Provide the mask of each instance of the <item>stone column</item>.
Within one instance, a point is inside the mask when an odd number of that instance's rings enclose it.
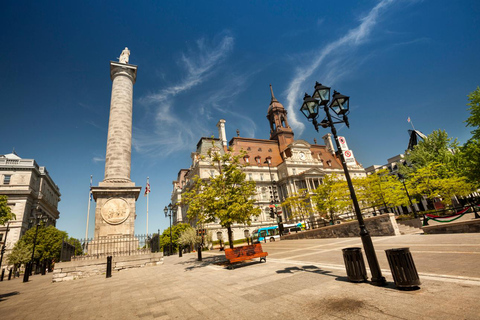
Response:
[[[122,62],[110,62],[110,74],[112,82],[112,87],[105,167],[105,177],[98,187],[91,187],[93,196],[96,202],[95,221],[95,230],[94,241],[90,243],[90,253],[101,253],[102,245],[99,241],[106,239],[117,239],[113,242],[109,240],[109,245],[116,250],[129,245],[134,245],[139,241],[134,238],[134,224],[136,216],[135,203],[142,188],[136,185],[130,179],[131,161],[133,88],[136,78],[137,66],[128,64],[128,58]]]
[[[110,112],[108,132],[104,182],[130,182],[132,127],[132,115],[133,85],[136,79],[137,66],[114,62],[110,62],[110,71],[112,82],[112,86]]]

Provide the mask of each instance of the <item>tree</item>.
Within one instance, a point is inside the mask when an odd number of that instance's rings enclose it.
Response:
[[[445,172],[445,169],[442,164],[433,162],[424,167],[419,169],[411,175],[408,184],[408,188],[414,194],[420,195],[428,199],[441,198],[445,204],[451,204],[453,196],[465,196],[472,192],[473,188],[472,184],[468,183],[465,177],[459,176],[452,172]]]
[[[473,136],[467,142],[461,149],[460,157],[461,161],[462,174],[467,178],[470,183],[472,183],[478,187],[480,187],[480,87],[477,87],[477,89],[468,95],[470,101],[467,105],[469,106],[470,116],[466,121],[468,127],[474,127],[475,129],[471,132]]]
[[[330,175],[326,175],[319,187],[313,191],[313,195],[311,197],[317,208],[318,212],[324,216],[329,216],[331,221],[334,221],[336,214],[340,213],[346,210],[352,203],[348,189],[346,180],[340,180],[338,175],[332,174]]]
[[[200,244],[201,242],[201,237],[197,235],[196,230],[193,228],[189,226],[189,227],[185,229],[181,232],[177,242],[178,242],[179,245],[184,246],[194,247],[196,244]]]
[[[212,147],[208,153],[211,160],[211,166],[216,169],[218,174],[213,177],[204,180],[197,177],[194,180],[194,185],[192,189],[184,194],[182,203],[188,205],[187,215],[189,219],[194,221],[199,225],[218,221],[221,226],[227,229],[231,249],[233,245],[232,225],[237,223],[250,225],[252,217],[260,215],[261,210],[255,206],[256,185],[254,181],[247,180],[245,174],[242,170],[239,159],[245,154],[243,152],[235,156],[230,149],[222,155],[212,142]]]
[[[69,238],[66,232],[58,230],[53,226],[43,227],[45,226],[39,226],[36,242],[34,260],[45,260],[43,259],[59,261],[61,252],[62,240]],[[25,233],[15,245],[11,253],[8,257],[9,264],[17,264],[26,263],[30,261],[33,248],[33,244],[35,236],[36,228],[31,228]]]
[[[0,195],[0,225],[4,225],[10,220],[12,220],[16,218],[15,214],[13,213],[7,203],[8,198],[4,195]]]
[[[462,175],[466,177],[469,182],[473,184],[478,188],[480,187],[480,140],[474,139],[472,138],[464,144],[461,148],[460,156],[461,160]]]
[[[293,194],[288,197],[282,202],[281,206],[289,210],[292,218],[296,218],[301,217],[301,219],[305,221],[307,216],[311,216],[314,212],[310,198],[310,196],[307,189],[301,189],[297,191],[299,192]]]
[[[436,130],[427,136],[427,138],[420,142],[411,150],[406,153],[405,159],[408,166],[400,166],[399,171],[402,175],[407,176],[413,172],[432,163],[439,163],[443,165],[446,171],[444,172],[451,171],[460,172],[459,158],[459,146],[457,140],[450,138],[444,130]]]
[[[476,128],[472,132],[472,139],[480,140],[480,87],[477,87],[477,89],[469,94],[468,98],[470,102],[467,105],[470,107],[466,110],[469,110],[471,115],[465,122],[467,123],[467,127],[472,127]]]
[[[180,223],[173,226],[172,227],[172,246],[173,244],[172,250],[175,251],[178,245],[178,238],[179,240],[181,234],[187,229],[188,229],[192,227],[188,224],[184,223]],[[170,246],[170,227],[166,229],[165,229],[161,236],[160,237],[160,247]]]

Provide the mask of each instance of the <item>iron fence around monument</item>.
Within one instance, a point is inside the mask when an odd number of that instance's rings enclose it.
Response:
[[[110,236],[76,240],[80,242],[81,249],[77,248],[71,258],[73,261],[103,258],[109,256],[123,256],[140,255],[155,252],[159,252],[159,240],[158,235],[136,235],[132,236],[126,235],[119,235],[117,236]]]

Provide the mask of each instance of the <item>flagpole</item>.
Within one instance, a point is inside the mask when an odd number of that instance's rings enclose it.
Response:
[[[89,220],[90,208],[91,200],[91,196],[92,190],[91,192],[92,182],[92,176],[91,174],[90,184],[90,188],[88,198],[88,205],[87,214],[86,229],[85,238],[85,242],[87,242],[88,236]]]
[[[148,213],[149,197],[149,191],[147,194],[147,218],[146,233],[148,237]],[[146,188],[150,189],[149,188],[149,177],[147,177],[147,184]]]

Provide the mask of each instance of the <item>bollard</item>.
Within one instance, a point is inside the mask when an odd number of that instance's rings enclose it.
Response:
[[[397,248],[385,250],[391,271],[395,284],[398,288],[405,289],[416,289],[421,284],[419,278],[412,256],[408,248]]]
[[[362,253],[361,248],[357,247],[352,247],[350,248],[346,248],[342,249],[348,279],[352,282],[362,282],[367,280],[366,270]]]
[[[430,225],[428,223],[428,219],[424,213],[423,217],[423,221],[422,226],[426,226]]]
[[[12,280],[11,279],[13,269],[12,267],[9,271],[8,280]]]
[[[29,271],[30,265],[30,263],[27,263],[25,266],[25,268],[23,282],[27,282],[29,281],[29,277],[30,269]]]
[[[182,250],[183,250],[182,246],[179,246],[179,257],[182,257]]]
[[[110,278],[111,277],[112,267],[112,256],[108,256],[107,259],[107,263],[106,278]]]
[[[202,249],[201,245],[198,245],[197,248],[198,255],[198,259],[196,260],[201,261],[202,261]]]
[[[2,269],[2,272],[0,277],[0,281],[3,281],[5,272],[5,269]]]

